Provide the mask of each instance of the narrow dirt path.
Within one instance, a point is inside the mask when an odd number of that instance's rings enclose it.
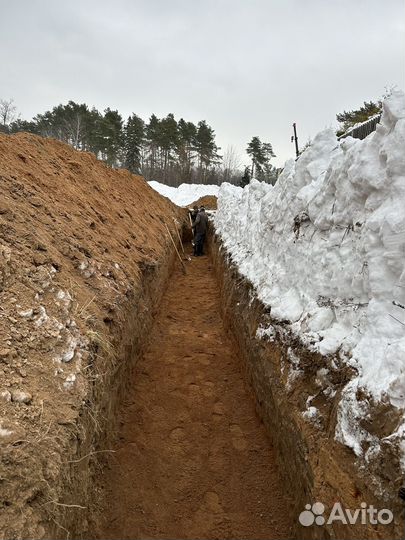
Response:
[[[274,454],[263,426],[256,415],[252,398],[245,386],[240,362],[235,344],[225,331],[221,319],[217,284],[208,257],[203,257],[189,262],[187,276],[176,268],[163,299],[160,312],[155,322],[148,351],[139,362],[133,376],[132,390],[122,408],[120,418],[121,430],[117,452],[110,457],[103,481],[107,503],[97,537],[107,539],[164,538],[178,539],[251,538],[280,539],[289,537],[288,507],[276,466]]]

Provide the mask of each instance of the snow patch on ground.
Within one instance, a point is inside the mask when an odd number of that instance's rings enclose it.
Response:
[[[260,339],[266,339],[269,341],[274,341],[276,337],[276,332],[273,326],[271,325],[270,325],[266,327],[260,326],[258,327],[256,333],[256,337]]]
[[[190,204],[204,196],[210,195],[217,196],[219,189],[218,185],[188,184],[183,183],[177,188],[165,185],[155,181],[151,181],[147,183],[156,191],[162,195],[170,199],[171,201],[179,206],[185,206]]]
[[[0,437],[6,437],[14,433],[12,432],[14,431],[9,430],[5,428],[3,428],[0,424]]]
[[[299,336],[307,346],[324,355],[337,354],[356,369],[358,377],[345,386],[339,408],[336,438],[360,455],[363,441],[370,442],[370,436],[359,425],[363,404],[357,400],[357,390],[362,389],[375,401],[384,400],[401,409],[405,408],[405,311],[392,301],[405,302],[405,94],[397,91],[384,101],[381,122],[374,133],[362,141],[349,137],[339,142],[331,129],[319,133],[297,161],[289,160],[275,186],[253,180],[244,190],[224,183],[220,188],[215,226],[225,246],[242,274],[252,282],[264,304],[271,307],[271,316],[277,320],[289,321],[291,331]],[[262,327],[257,335],[264,338],[267,332]],[[404,436],[404,430],[398,430],[399,436]]]
[[[309,406],[302,414],[303,418],[315,424],[317,423],[319,415],[319,412],[317,408],[313,406]]]

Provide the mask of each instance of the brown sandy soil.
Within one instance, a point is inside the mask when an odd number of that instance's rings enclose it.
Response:
[[[245,385],[237,349],[232,339],[225,331],[220,317],[219,294],[211,265],[207,256],[190,261],[186,276],[177,267],[165,294],[150,337],[150,345],[134,371],[131,382],[131,390],[124,401],[118,421],[121,426],[115,454],[106,454],[104,474],[101,480],[105,499],[104,506],[90,533],[101,539],[168,538],[251,538],[276,539],[289,538],[289,506],[275,463],[274,451],[256,414],[253,399]]]
[[[60,142],[26,134],[12,136],[0,135],[0,492],[0,538],[40,537],[47,533],[49,524],[59,522],[58,514],[71,503],[82,505],[61,480],[61,471],[76,452],[80,455],[82,445],[88,448],[92,446],[91,434],[82,424],[83,417],[91,414],[98,429],[95,405],[89,402],[90,393],[102,391],[105,373],[111,368],[102,365],[106,350],[113,353],[120,342],[128,311],[136,302],[145,269],[165,264],[172,247],[165,228],[166,223],[175,235],[173,218],[181,220],[184,212],[150,188],[141,177],[106,167],[91,154],[79,152]],[[59,533],[66,534],[58,524]]]
[[[186,206],[190,208],[191,208],[195,206],[203,206],[208,210],[216,210],[217,208],[217,197],[213,195],[209,195],[201,197],[198,200]]]

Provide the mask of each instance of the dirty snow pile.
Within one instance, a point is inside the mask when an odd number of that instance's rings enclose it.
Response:
[[[338,412],[337,439],[351,447],[357,454],[361,454],[361,442],[372,437],[358,425],[365,408],[356,399],[356,390],[361,387],[376,401],[382,400],[398,408],[405,408],[405,210],[405,94],[397,90],[384,101],[382,119],[375,132],[363,140],[347,138],[339,142],[331,129],[319,133],[297,162],[288,161],[275,187],[253,180],[244,190],[223,183],[220,190],[215,225],[225,246],[242,273],[253,283],[261,300],[271,308],[272,318],[289,322],[291,331],[310,347],[325,355],[336,354],[357,369],[358,376],[344,388]],[[400,429],[389,439],[398,441],[405,452],[404,429]]]
[[[218,196],[219,186],[215,185],[191,184],[182,183],[178,188],[165,185],[155,181],[151,181],[147,183],[154,189],[162,195],[170,199],[171,201],[179,206],[185,206],[190,204],[204,196],[211,195]]]

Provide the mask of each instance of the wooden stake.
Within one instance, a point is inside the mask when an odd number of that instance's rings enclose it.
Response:
[[[176,225],[176,222],[175,225],[177,236],[179,240],[180,245],[182,249],[183,254],[185,255],[185,252],[181,237],[178,229]],[[174,223],[175,221],[173,217]]]
[[[171,240],[173,244],[176,251],[178,257],[181,263],[183,269],[183,273],[186,274],[186,269],[185,265],[183,261],[176,245],[173,238],[171,233],[166,223],[165,222],[165,226],[169,234]]]
[[[192,219],[190,213],[188,213],[190,223],[192,232],[193,239],[194,237],[194,230],[192,226]]]

